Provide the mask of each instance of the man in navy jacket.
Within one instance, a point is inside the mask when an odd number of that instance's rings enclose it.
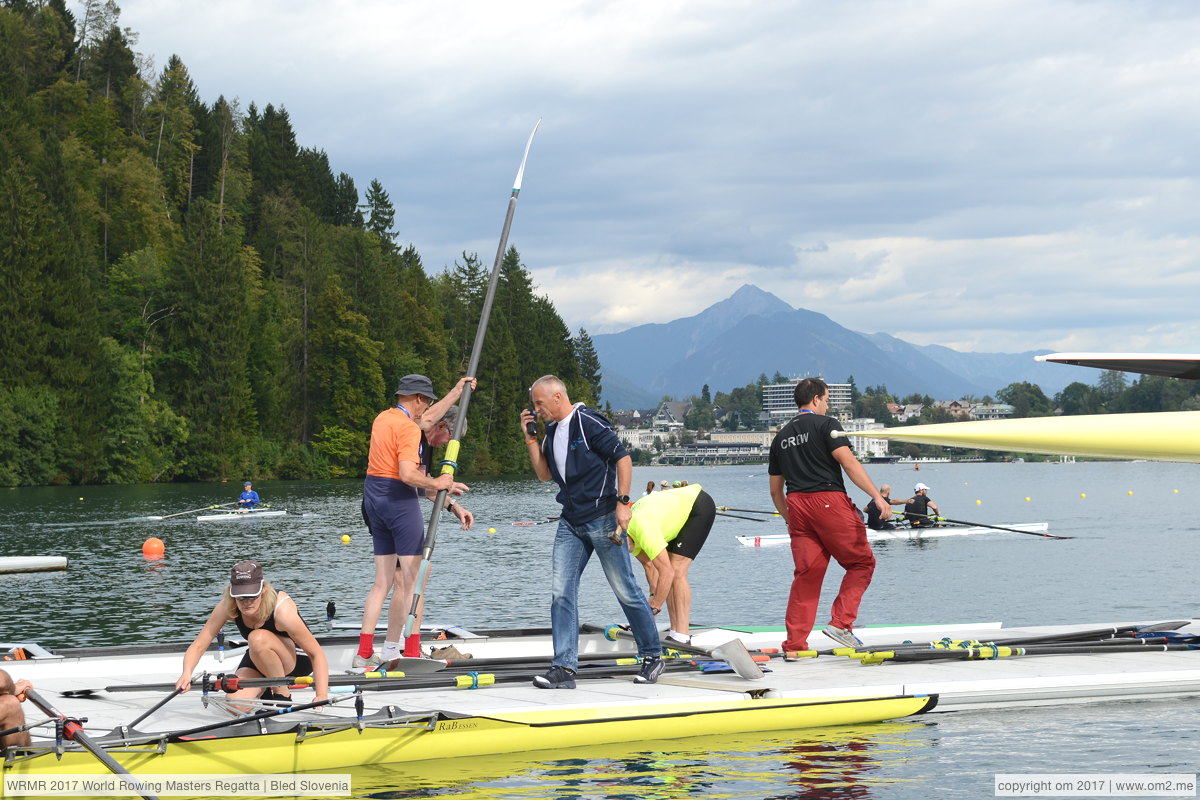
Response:
[[[553,479],[560,489],[556,499],[563,507],[553,547],[551,616],[554,653],[550,670],[532,681],[539,688],[574,688],[578,657],[578,582],[593,552],[597,553],[606,577],[629,622],[643,662],[635,683],[654,683],[663,670],[658,633],[648,600],[635,579],[624,537],[631,517],[631,457],[603,415],[581,403],[572,404],[562,381],[551,374],[538,379],[531,388],[533,410],[546,421],[546,435],[541,444],[527,432],[535,417],[528,408],[521,413],[521,426],[533,468],[541,481]]]

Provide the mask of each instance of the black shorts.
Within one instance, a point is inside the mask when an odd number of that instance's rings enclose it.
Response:
[[[297,660],[295,665],[289,674],[293,676],[304,676],[311,675],[313,671],[313,666],[311,660],[305,653],[297,652]],[[238,665],[238,670],[244,667],[253,669],[262,673],[254,663],[248,650],[243,656]],[[275,676],[263,676],[266,677],[277,677]]]
[[[676,536],[667,545],[667,553],[693,559],[697,557],[705,542],[715,521],[716,509],[714,499],[702,489],[698,494],[689,516]]]

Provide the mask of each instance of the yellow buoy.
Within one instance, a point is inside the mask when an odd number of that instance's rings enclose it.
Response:
[[[496,531],[497,530],[493,527],[488,529],[488,533],[495,533]]]
[[[975,501],[976,505],[981,505],[981,500],[978,499]]]
[[[341,537],[341,542],[345,543],[349,543],[351,541],[351,537],[347,534],[343,534]]]
[[[1085,499],[1087,495],[1085,494],[1087,493],[1081,493],[1080,495],[1081,499]]]
[[[1129,490],[1128,492],[1127,490],[1127,495],[1131,496],[1135,493],[1131,490]]]
[[[1174,488],[1173,493],[1178,494],[1179,492],[1179,490]]]
[[[1025,499],[1026,502],[1030,502],[1031,500],[1031,498],[1027,496]]]

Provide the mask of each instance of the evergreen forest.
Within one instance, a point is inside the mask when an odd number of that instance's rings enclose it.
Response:
[[[0,0],[0,463],[0,485],[123,483],[178,480],[352,477],[364,472],[371,420],[390,403],[397,378],[412,371],[429,375],[438,391],[446,391],[466,369],[492,265],[467,252],[451,268],[427,271],[418,252],[399,243],[389,194],[377,180],[361,195],[349,175],[335,171],[321,149],[301,147],[285,107],[217,101],[205,104],[179,56],[154,71],[135,50],[136,34],[121,27],[113,1],[87,0],[78,20],[61,0]],[[550,372],[564,378],[573,399],[594,403],[600,392],[600,368],[588,334],[569,330],[550,301],[537,293],[516,249],[507,250],[503,265],[459,462],[465,474],[496,474],[528,468],[517,418],[532,379]],[[497,233],[507,194],[497,186]]]

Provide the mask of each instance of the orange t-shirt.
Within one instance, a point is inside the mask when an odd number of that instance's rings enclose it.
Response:
[[[367,475],[400,480],[399,464],[402,460],[420,464],[421,429],[404,411],[396,406],[385,410],[378,415],[373,423],[370,441]]]

